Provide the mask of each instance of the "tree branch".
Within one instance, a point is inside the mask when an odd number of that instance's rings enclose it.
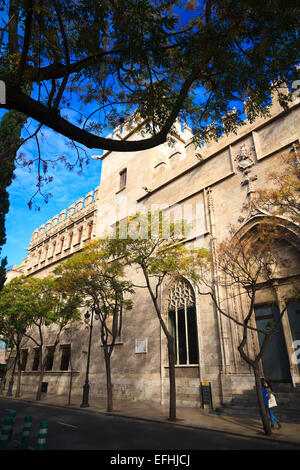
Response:
[[[160,132],[154,136],[144,140],[136,141],[118,141],[97,136],[81,129],[64,119],[56,112],[48,108],[30,97],[26,95],[16,88],[8,84],[6,88],[7,97],[6,104],[1,107],[8,109],[14,109],[34,119],[70,139],[78,142],[84,145],[88,148],[100,148],[105,150],[130,152],[148,149],[161,144],[165,142],[169,131],[173,121],[169,117],[168,122]],[[180,109],[180,105],[178,105],[177,110],[172,113],[175,118]]]
[[[18,12],[19,8],[18,4],[18,0],[10,0],[9,5],[9,17],[8,38],[8,46],[9,54],[16,54],[18,51],[18,36],[17,32],[18,28]]]
[[[33,13],[33,0],[30,0],[28,5],[26,18],[25,23],[25,29],[23,47],[17,75],[17,85],[21,84],[23,74],[26,66],[27,58],[29,47],[31,36],[32,25]]]

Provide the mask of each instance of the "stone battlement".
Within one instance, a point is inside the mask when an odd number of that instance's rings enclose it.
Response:
[[[33,232],[30,244],[31,248],[34,245],[41,243],[43,239],[48,237],[56,232],[62,230],[66,226],[80,218],[86,215],[90,211],[94,210],[95,202],[97,200],[98,192],[97,188],[91,191],[84,197],[83,197],[73,204],[67,209],[62,210],[62,211],[47,222],[38,228]]]
[[[129,140],[132,135],[136,139],[136,134],[141,128],[142,130],[145,123],[135,117],[132,118],[125,119],[123,123],[116,126],[112,133],[106,136],[107,138],[123,140]],[[175,130],[174,135],[179,139],[185,142],[189,141],[193,136],[192,131],[188,125],[182,123],[177,119],[175,123],[174,122]],[[144,129],[142,132],[144,133]]]

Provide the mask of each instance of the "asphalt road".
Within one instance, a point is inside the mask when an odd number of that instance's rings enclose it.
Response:
[[[19,449],[24,422],[25,415],[32,415],[32,432],[29,446],[31,450],[36,449],[38,431],[40,421],[48,421],[48,431],[46,445],[46,450],[101,450],[112,451],[110,455],[121,458],[120,451],[137,450],[154,450],[160,452],[174,450],[178,451],[227,450],[266,450],[273,451],[278,450],[299,451],[300,447],[295,445],[233,435],[229,433],[189,428],[167,423],[150,422],[91,412],[87,409],[78,410],[0,398],[0,419],[1,425],[11,410],[16,410],[16,415],[12,440],[10,449]]]

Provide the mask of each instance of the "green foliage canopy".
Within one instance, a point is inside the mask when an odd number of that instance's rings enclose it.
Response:
[[[109,316],[119,314],[120,306],[130,310],[132,307],[132,302],[126,294],[133,294],[132,283],[124,278],[124,268],[122,264],[117,261],[111,262],[110,255],[107,249],[107,242],[104,240],[94,240],[86,245],[82,251],[75,254],[65,262],[59,265],[55,270],[57,277],[56,282],[62,292],[69,293],[76,292],[82,297],[82,302],[89,306],[94,306],[104,321]]]
[[[0,317],[1,331],[11,337],[16,334],[20,333],[25,334],[28,329],[33,325],[40,326],[48,326],[54,323],[59,325],[61,329],[69,322],[78,319],[78,308],[80,304],[80,297],[76,294],[68,297],[60,293],[56,288],[56,280],[52,277],[41,279],[23,276],[20,276],[13,279],[3,287],[0,293]]]
[[[290,86],[296,76],[296,65],[299,60],[299,6],[288,0],[270,0],[263,2],[251,0],[201,0],[197,1],[143,0],[81,0],[47,1],[25,0],[2,1],[4,13],[0,39],[0,79],[6,83],[7,99],[3,107],[19,111],[72,140],[88,147],[119,151],[134,151],[153,147],[166,141],[168,133],[175,130],[174,123],[177,117],[190,124],[198,141],[210,136],[234,130],[242,121],[241,110],[231,114],[232,102],[243,104],[246,100],[248,116],[253,119],[270,104],[270,92],[278,92],[282,103],[286,104],[287,98],[280,88],[285,80]],[[146,124],[147,136],[139,141],[104,138],[102,134],[119,120],[131,116],[134,111]],[[78,113],[77,121],[63,116],[64,109],[76,106]],[[34,86],[30,97],[22,90],[24,86]]]

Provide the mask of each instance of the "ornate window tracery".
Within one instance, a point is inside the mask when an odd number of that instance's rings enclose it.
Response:
[[[176,280],[169,293],[168,300],[168,327],[170,332],[174,339],[176,363],[177,365],[182,364],[190,365],[191,364],[198,364],[199,360],[198,351],[196,312],[195,297],[192,287],[185,279]]]

